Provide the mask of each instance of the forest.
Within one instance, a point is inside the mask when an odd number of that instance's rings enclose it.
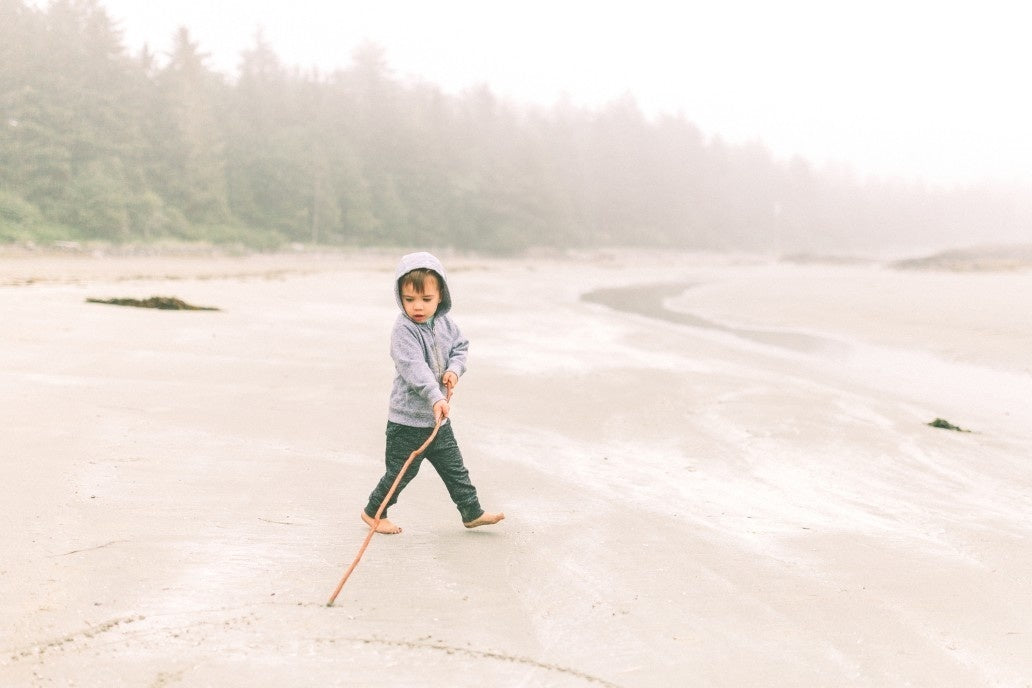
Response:
[[[98,0],[54,0],[42,8],[19,0],[0,0],[0,243],[104,242],[122,244],[176,241],[234,245],[271,250],[290,244],[333,246],[428,246],[506,254],[537,248],[633,246],[711,250],[826,251],[976,243],[1027,235],[1032,213],[1028,190],[979,186],[942,188],[912,181],[860,179],[847,168],[819,168],[801,158],[775,159],[762,143],[732,144],[704,133],[682,113],[646,117],[630,95],[591,110],[560,101],[549,108],[508,102],[483,85],[450,95],[434,84],[395,77],[384,50],[373,43],[356,48],[350,64],[327,74],[284,64],[260,33],[240,56],[238,73],[232,77],[213,71],[187,28],[178,29],[169,55],[129,54],[117,26]]]

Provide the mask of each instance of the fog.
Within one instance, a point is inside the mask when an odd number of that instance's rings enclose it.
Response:
[[[1030,113],[1023,90],[1005,86],[1029,53],[1003,5],[872,5],[845,14],[816,3],[700,5],[528,3],[515,10],[461,2],[360,7],[347,3],[178,3],[160,8],[112,0],[98,3],[5,5],[4,105],[1,240],[200,240],[270,248],[289,242],[369,245],[423,242],[466,249],[514,252],[537,246],[632,244],[714,250],[914,252],[960,245],[1030,241],[1029,146],[1023,130]]]
[[[426,79],[453,93],[484,82],[501,95],[549,106],[561,98],[595,108],[630,92],[648,115],[681,112],[705,132],[736,144],[761,139],[779,158],[800,155],[820,166],[828,163],[848,166],[860,176],[945,183],[1032,181],[1032,144],[1025,131],[1032,116],[1032,99],[1020,88],[1032,49],[1025,39],[1020,2],[875,1],[854,7],[811,0],[702,2],[522,2],[517,5],[448,0],[431,4],[410,0],[376,4],[309,0],[294,3],[182,0],[170,8],[120,0],[103,3],[124,28],[127,45],[167,52],[176,26],[187,24],[217,69],[233,74],[258,28],[287,63],[329,71],[349,64],[352,51],[366,39],[383,46],[398,76]]]

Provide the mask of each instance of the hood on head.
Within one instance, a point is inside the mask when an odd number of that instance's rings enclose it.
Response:
[[[404,307],[401,299],[399,281],[402,276],[415,269],[423,268],[432,270],[440,275],[441,301],[435,315],[444,315],[451,309],[452,303],[445,270],[440,260],[428,252],[415,252],[403,256],[400,260],[395,271],[394,290],[395,299],[399,308],[404,312]]]

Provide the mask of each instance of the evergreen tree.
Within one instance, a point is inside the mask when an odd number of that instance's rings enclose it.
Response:
[[[169,64],[157,74],[157,97],[160,104],[157,126],[153,129],[160,138],[151,141],[158,158],[148,182],[166,202],[180,212],[188,222],[198,225],[220,225],[230,222],[226,176],[225,138],[222,128],[225,95],[222,80],[205,66],[205,57],[184,26],[175,33]]]
[[[97,0],[54,0],[46,12],[47,31],[40,74],[38,107],[40,125],[35,134],[40,153],[37,159],[51,174],[35,174],[34,178],[43,183],[30,191],[30,196],[50,217],[76,228],[86,237],[123,240],[131,236],[129,207],[133,198],[143,192],[141,181],[127,175],[123,159],[142,143],[127,97],[130,91],[130,63],[125,57],[120,38],[110,19]]]
[[[39,55],[42,47],[41,42],[44,32],[42,17],[19,0],[0,0],[0,161],[0,188],[12,196],[25,193],[34,176],[29,169],[33,153],[29,144],[32,128],[39,125],[31,116],[35,108],[34,103],[38,89],[34,76],[39,70]]]

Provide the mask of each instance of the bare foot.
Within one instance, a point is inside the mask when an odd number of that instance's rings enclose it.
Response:
[[[381,518],[376,528],[376,533],[387,534],[397,534],[402,532],[402,529],[394,524],[389,520],[385,518]],[[361,514],[363,520],[368,526],[372,527],[375,521],[363,511]]]
[[[464,522],[464,526],[467,528],[473,528],[486,525],[491,525],[496,524],[505,518],[504,513],[499,513],[495,514],[484,512],[480,517],[468,522]]]

